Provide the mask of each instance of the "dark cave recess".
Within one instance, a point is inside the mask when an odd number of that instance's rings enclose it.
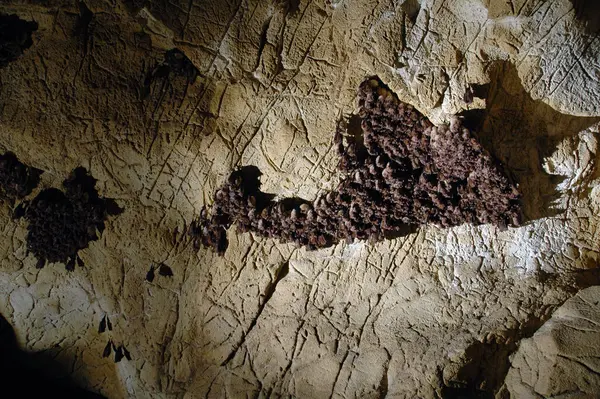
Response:
[[[12,15],[0,14],[0,68],[3,68],[21,56],[26,49],[32,46],[33,42],[32,37],[32,33],[38,29],[38,23],[31,21],[26,21],[21,19],[16,15]]]
[[[29,399],[46,397],[51,398],[63,398],[100,399],[105,397],[82,389],[76,386],[69,375],[70,368],[56,361],[56,355],[53,350],[38,352],[27,352],[19,348],[13,328],[1,314],[0,317],[0,398],[10,399],[15,398],[24,398]]]

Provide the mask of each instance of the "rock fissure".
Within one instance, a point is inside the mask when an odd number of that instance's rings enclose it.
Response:
[[[251,321],[245,333],[243,333],[239,342],[235,345],[233,349],[220,366],[226,366],[235,356],[240,348],[244,345],[246,338],[252,331],[256,325],[263,311],[275,292],[278,284],[289,274],[289,261],[285,261],[276,272],[275,280],[267,286],[263,299],[255,315]]]

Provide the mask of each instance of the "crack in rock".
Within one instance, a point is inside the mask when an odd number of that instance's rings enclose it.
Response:
[[[221,366],[226,366],[235,356],[240,347],[243,345],[247,337],[253,329],[267,304],[275,292],[278,284],[289,274],[289,261],[285,261],[279,268],[276,273],[275,279],[267,288],[264,295],[264,299],[255,316],[252,320],[246,332],[242,334],[240,341],[235,346],[228,356],[221,364]]]

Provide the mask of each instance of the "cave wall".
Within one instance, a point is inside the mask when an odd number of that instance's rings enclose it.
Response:
[[[360,397],[449,395],[462,390],[490,393],[500,388],[520,339],[531,336],[562,303],[583,287],[598,284],[598,131],[600,118],[597,13],[567,0],[453,1],[292,0],[122,1],[7,0],[0,5],[0,12],[38,23],[30,47],[0,70],[0,152],[12,151],[24,163],[44,171],[31,199],[44,189],[58,187],[77,166],[84,166],[97,181],[99,195],[115,200],[124,212],[108,220],[100,238],[78,253],[85,264],[68,273],[62,263],[36,269],[37,259],[26,251],[27,220],[12,220],[13,205],[5,200],[0,207],[3,229],[0,241],[0,313],[13,325],[18,343],[28,351],[46,351],[67,367],[69,375],[81,386],[109,397],[231,396]],[[238,165],[256,165],[262,172],[263,191],[310,199],[335,186],[337,158],[332,139],[338,119],[356,110],[356,90],[362,79],[377,74],[396,94],[438,124],[460,113],[473,125],[480,143],[504,164],[522,191],[526,225],[516,228],[465,225],[449,229],[429,225],[406,237],[374,244],[357,242],[314,251],[230,230],[228,251],[221,257],[207,249],[195,250],[186,231],[217,188]],[[109,340],[128,349],[132,360],[101,356]],[[174,275],[146,279],[150,266],[168,264]],[[165,54],[176,47],[194,66],[170,62]],[[112,321],[112,330],[98,331],[105,314]]]

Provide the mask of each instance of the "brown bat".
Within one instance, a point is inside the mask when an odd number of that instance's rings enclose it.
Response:
[[[111,350],[114,345],[112,344],[112,340],[109,339],[107,344],[104,349],[103,354],[103,358],[110,356]]]
[[[149,270],[146,275],[146,280],[149,282],[153,282],[153,281],[155,277],[155,266],[153,265],[152,264]]]
[[[165,276],[169,277],[173,276],[173,274],[172,269],[168,266],[164,264],[161,264],[158,271],[161,276]]]
[[[106,314],[102,319],[99,326],[98,333],[104,333],[106,329],[106,323],[107,319]]]

